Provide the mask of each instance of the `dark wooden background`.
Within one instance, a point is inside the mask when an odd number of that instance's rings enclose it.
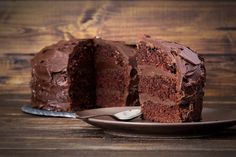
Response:
[[[159,140],[111,138],[100,131],[78,120],[41,118],[23,114],[19,109],[21,105],[30,103],[30,90],[29,86],[30,76],[30,60],[34,54],[44,47],[62,39],[79,38],[87,38],[97,36],[107,39],[116,40],[123,40],[129,43],[135,43],[142,34],[148,34],[154,37],[178,42],[187,45],[202,55],[206,61],[207,77],[204,104],[209,105],[220,105],[236,106],[236,1],[221,0],[191,1],[174,0],[140,1],[97,1],[0,1],[0,124],[0,155],[7,156],[23,156],[46,152],[51,156],[56,149],[63,156],[79,154],[77,150],[84,155],[110,156],[114,150],[117,154],[124,155],[135,153],[139,156],[145,156],[146,153],[152,155],[159,153],[163,155],[169,154],[168,149],[179,156],[184,155],[193,156],[200,152],[206,156],[212,155],[212,151],[217,156],[229,155],[236,152],[235,131],[229,131],[227,138],[222,137],[205,140]]]
[[[136,1],[107,1],[97,1],[92,1],[24,1],[9,1],[0,3],[0,53],[35,53],[45,46],[61,39],[67,39],[72,36],[79,38],[84,38],[98,36],[108,39],[119,40],[124,40],[128,42],[135,42],[138,36],[146,34],[163,39],[176,41],[187,45],[201,53],[235,53],[236,49],[235,45],[236,31],[235,21],[236,13],[236,5],[234,1],[220,0],[208,0],[180,1],[182,0],[144,1],[140,0]]]

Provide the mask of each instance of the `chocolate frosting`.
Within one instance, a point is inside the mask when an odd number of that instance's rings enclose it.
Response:
[[[73,39],[74,40],[66,41],[64,40],[50,46],[45,47],[38,53],[35,56],[31,61],[32,65],[32,78],[31,82],[32,96],[32,106],[36,107],[49,110],[62,111],[70,111],[70,106],[68,92],[67,71],[67,67],[69,55],[73,50],[76,45],[78,44],[79,40]]]

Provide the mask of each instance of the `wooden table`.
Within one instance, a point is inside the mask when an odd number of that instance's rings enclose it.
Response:
[[[154,37],[176,41],[185,44],[198,51],[206,59],[207,79],[205,93],[204,104],[236,109],[236,35],[235,31],[236,25],[236,3],[232,1],[219,1],[152,1],[148,2],[142,1],[131,2],[127,1],[103,1],[97,2],[93,1],[49,2],[42,1],[34,2],[28,1],[6,2],[0,2],[0,127],[0,156],[67,156],[124,156],[182,156],[196,157],[203,156],[236,156],[236,127],[232,127],[219,134],[209,137],[193,139],[129,138],[117,137],[105,134],[99,129],[91,126],[79,120],[62,118],[51,118],[39,117],[25,114],[20,111],[20,107],[24,104],[30,104],[30,90],[29,86],[30,76],[30,60],[35,52],[39,51],[43,47],[59,40],[73,37],[82,38],[91,37],[97,35],[107,39],[122,40],[133,43],[141,34],[150,34]]]

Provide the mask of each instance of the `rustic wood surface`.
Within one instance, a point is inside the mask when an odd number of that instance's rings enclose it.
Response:
[[[236,2],[219,0],[201,1],[171,1],[72,1],[68,2],[62,1],[36,1],[16,1],[0,2],[0,127],[0,156],[77,156],[96,156],[100,157],[109,156],[134,156],[138,157],[145,156],[187,156],[191,157],[208,156],[236,156],[236,126],[214,136],[195,139],[169,139],[125,138],[104,134],[102,130],[91,126],[79,120],[58,118],[45,118],[25,114],[20,111],[20,107],[24,104],[30,104],[30,90],[29,86],[30,76],[30,60],[36,52],[45,46],[62,39],[68,39],[72,37],[83,38],[98,36],[108,39],[117,40],[124,40],[131,43],[135,42],[138,36],[149,34],[153,37],[176,41],[185,44],[198,51],[206,59],[207,79],[205,93],[204,104],[219,107],[225,107],[236,110],[236,38]]]
[[[201,53],[236,53],[235,43],[236,39],[236,5],[235,1],[220,0],[190,1],[177,1],[173,0],[161,1],[146,1],[142,0],[134,1],[94,1],[52,1],[48,2],[42,1],[0,1],[0,53],[10,52],[19,53],[33,53],[39,51],[42,47],[53,43],[61,39],[67,39],[72,36],[78,38],[84,38],[98,36],[108,39],[119,40],[124,40],[128,42],[135,42],[138,36],[148,34],[154,37],[169,40],[173,40],[187,45]]]

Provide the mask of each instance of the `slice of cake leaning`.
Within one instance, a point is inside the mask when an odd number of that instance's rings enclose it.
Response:
[[[189,48],[174,42],[171,42],[153,39],[148,36],[144,36],[137,45],[137,65],[139,81],[139,99],[143,115],[143,119],[157,122],[168,123],[200,121],[201,117],[203,98],[204,93],[203,89],[204,87],[206,74],[205,73],[204,60],[197,54]]]

